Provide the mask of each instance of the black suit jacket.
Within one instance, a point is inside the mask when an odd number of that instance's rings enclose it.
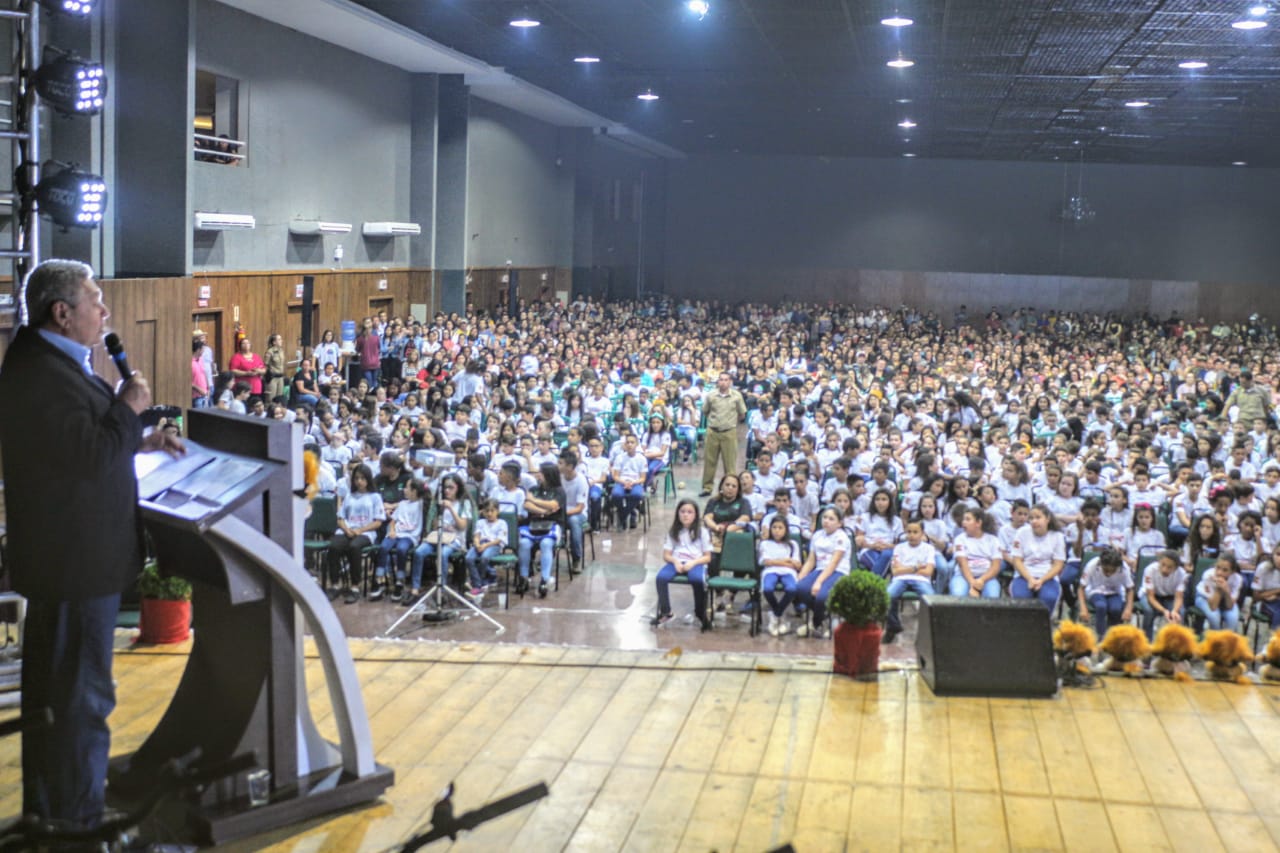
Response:
[[[8,553],[14,589],[29,598],[44,600],[82,600],[122,592],[140,570],[143,553],[134,458],[142,437],[138,415],[116,398],[102,378],[89,378],[75,361],[43,339],[33,328],[20,328],[0,367],[0,447],[2,451],[8,531]]]

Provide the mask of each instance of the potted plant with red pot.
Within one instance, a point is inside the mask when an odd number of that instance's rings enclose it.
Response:
[[[834,633],[834,672],[855,677],[874,676],[878,671],[883,622],[887,617],[890,603],[886,581],[874,573],[858,568],[836,582],[827,601],[828,610],[841,620]]]
[[[180,643],[188,639],[191,623],[191,602],[192,588],[189,582],[183,578],[161,573],[155,561],[147,561],[138,580],[138,587],[141,597],[138,642],[160,644]]]

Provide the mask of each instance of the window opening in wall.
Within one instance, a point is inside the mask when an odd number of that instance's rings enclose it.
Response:
[[[193,123],[193,144],[194,158],[198,162],[226,165],[241,165],[247,160],[247,146],[240,132],[239,81],[210,71],[196,69],[195,113]]]

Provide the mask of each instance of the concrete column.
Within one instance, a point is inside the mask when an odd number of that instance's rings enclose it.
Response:
[[[114,101],[114,138],[107,141],[107,159],[114,162],[114,184],[108,187],[111,218],[114,222],[114,269],[109,273],[117,277],[181,276],[191,274],[192,238],[190,175],[193,142],[195,17],[194,0],[124,0],[103,5],[115,47],[107,70]]]
[[[446,313],[465,311],[465,273],[468,236],[466,230],[469,102],[469,90],[462,75],[439,75],[437,84],[435,201],[434,232],[434,267],[441,290],[440,309]]]

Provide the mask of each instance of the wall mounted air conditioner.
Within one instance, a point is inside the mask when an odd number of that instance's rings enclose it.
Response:
[[[362,228],[362,234],[366,237],[382,237],[415,236],[421,234],[421,226],[416,223],[394,222],[364,222]]]
[[[350,232],[353,227],[351,223],[304,220],[292,220],[289,226],[290,233],[300,236],[313,236],[325,234],[345,234]]]
[[[255,216],[244,214],[237,214],[202,212],[195,212],[194,217],[194,226],[196,230],[209,231],[255,229],[256,225]]]

